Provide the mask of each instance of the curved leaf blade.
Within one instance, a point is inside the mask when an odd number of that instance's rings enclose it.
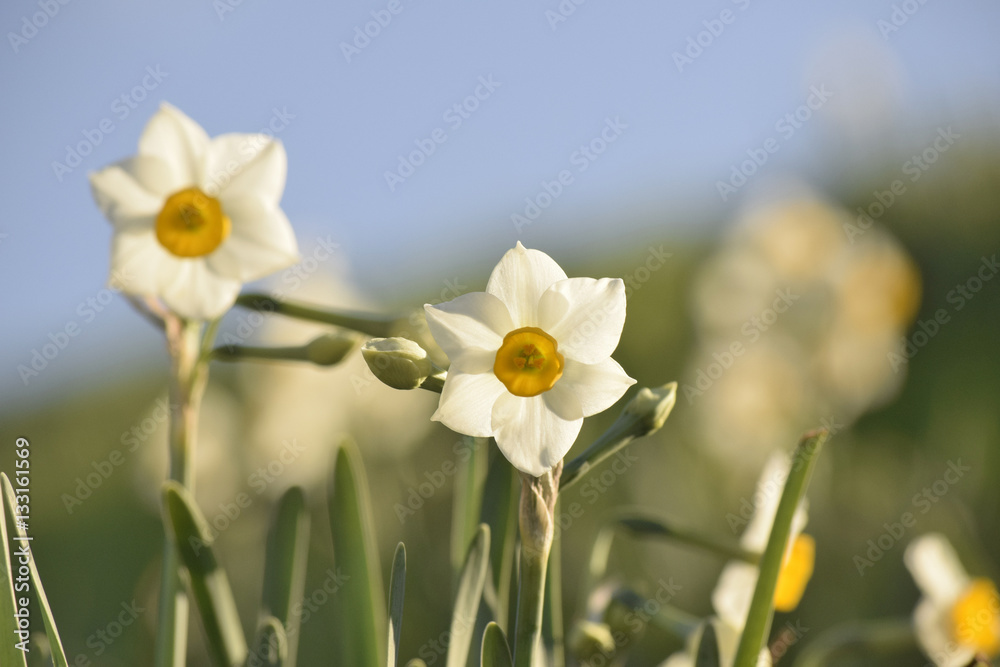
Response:
[[[481,667],[512,667],[512,659],[507,640],[501,628],[494,621],[487,625],[483,636],[481,654]]]
[[[333,545],[335,566],[348,582],[332,600],[337,618],[342,620],[343,631],[337,634],[339,659],[333,663],[358,667],[379,667],[385,663],[385,657],[381,655],[385,642],[387,620],[381,572],[379,567],[367,481],[358,451],[353,441],[345,438],[336,452],[328,498],[330,523]],[[343,619],[350,619],[351,623],[349,629]]]
[[[450,642],[448,648],[446,667],[466,667],[475,629],[479,607],[485,583],[490,552],[490,530],[486,524],[481,524],[466,558],[460,577],[450,629]]]
[[[398,654],[404,604],[406,569],[406,552],[404,544],[399,542],[394,555],[390,578],[388,642],[387,663],[388,667],[396,667],[398,660]]]
[[[175,481],[166,481],[163,486],[163,518],[172,541],[188,574],[188,583],[192,597],[199,612],[210,653],[215,664],[228,667],[241,664],[246,660],[248,650],[227,576],[216,558],[212,545],[214,541],[207,521],[186,489]]]
[[[293,613],[294,607],[302,602],[305,586],[310,527],[310,518],[306,507],[304,491],[299,487],[291,487],[281,497],[270,528],[267,542],[262,603],[262,618],[273,617],[280,623],[287,643],[287,652],[281,663],[286,667],[295,667],[301,615]]]

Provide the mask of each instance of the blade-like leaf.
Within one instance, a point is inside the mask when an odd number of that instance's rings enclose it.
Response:
[[[348,582],[332,599],[338,624],[337,643],[338,659],[332,660],[333,664],[361,667],[381,667],[385,662],[383,651],[387,629],[385,599],[374,534],[374,524],[371,514],[367,481],[357,448],[351,440],[345,439],[337,450],[329,494],[329,515],[336,568]]]
[[[554,539],[549,556],[545,586],[545,596],[543,609],[542,642],[548,657],[551,667],[566,667],[562,600],[562,582],[561,539]]]
[[[247,648],[232,592],[225,572],[219,564],[212,547],[214,541],[208,524],[187,489],[171,479],[163,484],[163,518],[173,543],[187,572],[191,596],[199,612],[210,653],[214,662],[221,667],[242,664],[247,656]]]
[[[406,552],[404,544],[400,542],[397,546],[394,556],[390,578],[389,611],[389,627],[387,662],[388,667],[395,667],[398,662],[398,654],[404,602],[406,571]]]
[[[795,450],[789,472],[780,500],[766,548],[760,562],[758,578],[751,602],[745,627],[741,637],[734,662],[734,667],[754,667],[769,632],[774,609],[773,604],[774,593],[791,530],[794,515],[803,496],[819,453],[828,436],[828,431],[823,429],[805,434]]]
[[[282,663],[286,667],[295,667],[301,614],[291,613],[295,606],[301,603],[304,592],[310,530],[310,520],[305,504],[304,491],[299,487],[292,487],[285,492],[280,500],[269,532],[267,545],[262,602],[262,617],[275,617],[282,626],[287,642],[287,653]]]
[[[427,667],[426,663],[420,659],[411,659],[406,665],[406,667]]]
[[[455,476],[451,536],[451,555],[453,571],[457,574],[460,570],[469,547],[475,537],[480,521],[480,509],[483,498],[483,490],[486,474],[489,451],[481,438],[464,437],[462,441],[463,448],[459,450],[457,472]]]
[[[496,447],[491,447],[489,467],[483,493],[480,522],[490,526],[490,560],[491,588],[489,596],[484,595],[493,612],[493,617],[502,629],[508,627],[508,616],[509,612],[516,537],[517,498],[514,469]]]
[[[512,667],[512,659],[507,641],[502,629],[495,623],[490,623],[486,628],[483,637],[481,655],[481,667]]]
[[[280,620],[273,616],[266,616],[259,625],[254,641],[250,659],[246,663],[255,667],[287,667],[289,642],[284,627]]]
[[[27,546],[27,555],[30,583],[41,611],[46,634],[48,638],[52,655],[54,667],[66,667],[68,663],[57,628],[31,549]],[[0,472],[0,484],[2,484],[6,511],[22,545],[29,545],[30,542],[25,530],[15,520],[15,509],[17,505],[13,488],[6,474]]]
[[[0,630],[3,634],[4,641],[0,641],[0,665],[11,665],[15,667],[26,667],[26,654],[15,645],[22,640],[15,634],[18,629],[17,620],[15,616],[16,607],[9,547],[10,542],[7,535],[6,518],[8,514],[8,503],[5,498],[6,494],[2,493],[0,497],[0,550]],[[16,643],[9,638],[17,638]]]
[[[694,667],[720,667],[720,655],[716,633],[714,625],[711,621],[707,621],[704,625],[698,648]]]
[[[446,667],[466,667],[474,633],[479,606],[485,582],[490,550],[490,531],[487,525],[481,524],[466,558],[460,578],[452,617]]]

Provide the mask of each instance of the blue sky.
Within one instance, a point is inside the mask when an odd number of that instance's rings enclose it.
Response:
[[[1000,116],[1000,5],[986,0],[903,2],[860,0],[819,3],[765,3],[758,0],[716,0],[698,3],[520,0],[501,3],[386,0],[342,3],[217,0],[144,2],[8,0],[0,7],[3,153],[0,172],[5,206],[0,226],[0,271],[5,324],[0,360],[0,390],[13,399],[55,391],[70,368],[96,369],[99,355],[138,338],[140,353],[159,343],[119,298],[87,322],[79,304],[103,295],[111,230],[92,203],[85,173],[132,154],[143,126],[162,100],[174,103],[213,134],[260,131],[274,121],[289,155],[289,176],[283,202],[306,255],[320,238],[331,237],[358,281],[378,299],[399,299],[420,279],[432,287],[454,266],[483,262],[482,275],[516,239],[551,252],[605,248],[699,224],[734,207],[768,177],[790,172],[815,178],[886,151],[924,145],[939,125]],[[71,321],[82,330],[44,375],[24,387],[16,368]],[[722,202],[716,183],[771,137],[780,147],[736,195]],[[511,221],[563,171],[572,177],[537,219],[518,230]],[[832,94],[787,138],[775,126],[825,84]],[[439,140],[411,175],[389,188],[384,174],[435,135]],[[97,144],[68,172],[53,167],[81,142]],[[380,18],[385,25],[345,57],[344,46]],[[678,70],[676,56],[700,39],[705,46]],[[592,144],[604,152],[587,157],[580,148]],[[632,212],[660,212],[640,219]]]

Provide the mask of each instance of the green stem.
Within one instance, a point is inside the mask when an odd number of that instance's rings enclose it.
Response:
[[[532,553],[530,549],[522,548],[520,562],[520,578],[514,652],[514,667],[531,667],[534,650],[540,640],[542,624],[547,562],[547,555]]]
[[[518,600],[514,642],[514,667],[531,667],[535,650],[540,644],[546,588],[546,570],[554,539],[555,509],[562,466],[561,462],[538,478],[522,472],[519,517],[521,544]]]
[[[551,667],[565,667],[564,620],[563,616],[562,595],[561,541],[554,538],[548,561],[548,570],[546,580],[546,598],[543,617],[546,643]]]
[[[870,621],[852,621],[834,627],[826,631],[805,648],[794,663],[795,667],[824,667],[831,663],[832,659],[846,653],[863,650],[866,655],[877,655],[892,654],[911,649],[915,646],[915,637],[911,620],[902,618]]]
[[[297,303],[279,300],[263,294],[242,294],[237,299],[236,304],[242,307],[263,312],[272,312],[295,318],[328,324],[360,332],[375,337],[387,337],[391,335],[391,330],[394,319],[379,315],[354,312],[340,312],[321,309]]]
[[[774,594],[784,555],[789,538],[794,515],[803,496],[819,451],[829,435],[825,429],[805,434],[794,452],[790,470],[779,503],[766,548],[760,562],[758,578],[749,609],[747,619],[734,661],[734,667],[754,667],[757,663],[760,651],[769,633],[774,610],[773,605]]]
[[[170,389],[170,433],[169,437],[170,479],[176,481],[193,493],[194,479],[192,462],[196,439],[199,410],[207,379],[207,356],[202,338],[202,327],[200,321],[186,321],[172,317],[165,322],[168,345],[172,361]],[[165,534],[159,608],[159,623],[155,653],[155,667],[182,667],[185,663],[189,604],[180,576],[181,565],[179,555],[167,535]],[[212,338],[217,327],[217,322],[211,322],[205,340]]]

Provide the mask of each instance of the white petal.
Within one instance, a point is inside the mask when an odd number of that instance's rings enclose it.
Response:
[[[144,231],[130,231],[117,233],[112,240],[111,267],[111,276],[110,283],[130,294],[155,296],[160,294],[161,277],[166,272],[176,271],[177,258],[173,258],[158,242],[153,231],[149,229]]]
[[[203,259],[179,259],[179,270],[167,272],[160,276],[160,286],[159,293],[170,309],[184,318],[207,320],[220,317],[233,305],[242,285],[240,281],[222,277],[211,271]]]
[[[156,180],[154,172],[158,169],[165,169],[163,162],[154,158],[145,159],[140,157],[114,164],[99,171],[88,174],[93,196],[100,210],[118,231],[152,227],[164,203],[164,198],[153,193],[144,185],[143,181]]]
[[[299,260],[298,248],[292,227],[281,209],[267,204],[260,199],[249,196],[220,200],[223,211],[231,220],[231,234],[207,259],[209,266],[221,276],[244,282],[252,281],[293,265]]]
[[[462,295],[452,300],[435,306],[428,304],[424,306],[428,326],[434,339],[448,357],[452,364],[471,370],[470,363],[463,364],[464,356],[476,355],[481,359],[484,351],[496,354],[506,334],[514,329],[509,311],[499,299],[489,293],[475,292]]]
[[[485,291],[495,296],[507,306],[515,328],[530,327],[539,327],[539,302],[543,293],[556,282],[567,279],[566,274],[553,259],[541,251],[526,249],[519,241],[516,247],[506,252],[492,272]]]
[[[607,409],[621,398],[630,386],[637,382],[628,376],[617,362],[609,358],[595,364],[586,364],[567,358],[563,370],[563,375],[550,390],[542,394],[550,407],[562,418],[570,420],[591,416]]]
[[[255,195],[269,205],[278,206],[285,186],[287,171],[287,156],[282,143],[261,134],[233,134],[219,135],[211,140],[205,156],[205,167],[200,186],[205,193],[222,198],[223,192],[233,196]]]
[[[596,363],[611,356],[619,342],[625,319],[626,308],[625,289],[622,279],[573,278],[557,282],[544,292],[539,303],[539,326],[557,340],[560,353],[585,363]]]
[[[477,437],[488,437],[493,434],[492,417],[493,408],[498,399],[506,390],[502,383],[491,373],[469,374],[450,370],[445,382],[438,408],[431,418],[444,424],[456,432]]]
[[[582,419],[568,421],[561,418],[548,408],[541,395],[525,399],[504,391],[494,405],[492,420],[494,436],[501,451],[514,467],[533,476],[540,476],[557,464],[571,448],[582,426]]]
[[[954,549],[946,537],[938,533],[930,533],[917,538],[909,544],[905,553],[904,560],[918,586],[927,597],[940,607],[950,608],[971,582]]]
[[[924,653],[939,667],[963,667],[971,662],[975,652],[973,648],[959,645],[951,636],[949,609],[938,607],[930,598],[922,598],[914,609],[913,619],[916,637]]]
[[[744,627],[759,573],[758,567],[742,561],[731,561],[726,564],[712,593],[712,601],[713,607],[718,615],[723,621],[740,630]]]
[[[164,184],[165,190],[170,193],[200,183],[204,157],[209,141],[208,135],[200,126],[178,109],[164,102],[147,124],[139,141],[139,155],[155,156],[163,160],[169,167],[168,177]]]

